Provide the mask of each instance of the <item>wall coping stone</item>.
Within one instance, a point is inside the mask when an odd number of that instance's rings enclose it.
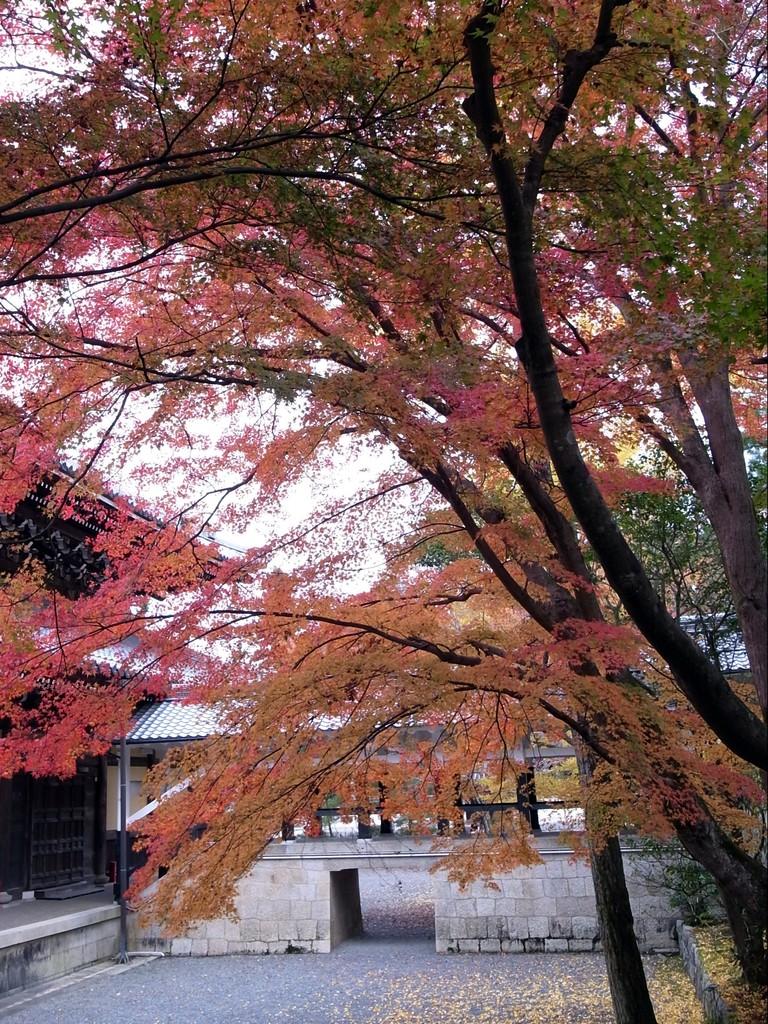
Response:
[[[383,860],[430,859],[436,862],[445,857],[466,842],[482,842],[477,836],[453,837],[444,845],[434,837],[374,837],[367,839],[341,838],[308,838],[270,843],[257,862],[294,860],[298,862],[321,861],[327,862],[334,861],[379,862]],[[534,835],[536,850],[543,859],[558,857],[572,858],[575,849],[561,844],[558,834]],[[622,846],[622,853],[629,855],[642,855],[643,847],[634,845]]]

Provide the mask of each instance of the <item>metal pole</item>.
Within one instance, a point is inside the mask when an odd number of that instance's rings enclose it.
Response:
[[[124,734],[120,740],[120,782],[119,786],[120,798],[119,883],[120,921],[119,953],[117,959],[118,963],[124,964],[129,962],[127,947],[127,910],[126,891],[128,887],[128,852],[127,829],[128,778],[129,770],[126,738]]]

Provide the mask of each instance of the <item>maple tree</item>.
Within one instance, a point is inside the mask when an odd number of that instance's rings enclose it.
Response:
[[[310,814],[327,791],[359,804],[381,783],[392,811],[431,819],[452,819],[457,784],[520,774],[511,752],[525,733],[566,731],[580,742],[598,902],[618,1020],[652,1020],[650,1005],[629,1007],[640,984],[613,921],[631,930],[616,837],[625,824],[676,837],[718,880],[745,972],[764,977],[765,872],[751,840],[760,791],[747,766],[766,770],[765,555],[744,460],[744,436],[764,437],[763,252],[764,71],[758,5],[622,3],[379,5],[166,3],[66,4],[8,4],[1,16],[9,81],[0,111],[2,138],[3,438],[3,512],[9,515],[64,452],[80,480],[141,494],[166,527],[143,533],[105,528],[94,543],[113,569],[74,602],[47,597],[45,573],[29,558],[4,588],[3,710],[14,720],[4,770],[50,771],[123,729],[137,692],[161,693],[176,679],[221,710],[225,733],[178,756],[177,777],[201,780],[162,804],[150,825],[150,868],[172,865],[155,903],[171,921],[198,916],[231,900],[232,885],[286,820]],[[665,483],[636,471],[627,455],[658,448],[686,478],[712,527],[752,670],[753,690],[736,687],[664,606],[611,512],[628,492],[664,492]],[[211,567],[190,540],[206,527],[241,529],[279,510],[314,466],[313,526],[283,524],[276,539]],[[130,638],[142,640],[122,660],[120,681],[101,685],[90,702],[68,674]],[[341,476],[352,457],[383,465],[367,495],[322,494],[323,473]],[[364,596],[349,581],[356,554],[374,535],[386,541],[387,566]],[[514,834],[456,871],[488,870],[533,856],[525,830]],[[55,691],[45,729],[80,743],[34,744],[42,719],[20,722],[20,696]],[[438,752],[424,743],[381,757],[417,721],[446,730]],[[438,537],[458,558],[425,568],[417,552]],[[196,877],[202,884],[178,893],[173,878]],[[71,483],[59,488],[63,516]]]

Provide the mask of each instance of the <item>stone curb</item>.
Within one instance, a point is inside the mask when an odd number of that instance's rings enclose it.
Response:
[[[733,1008],[724,1001],[717,986],[713,983],[701,962],[692,929],[681,921],[677,921],[675,929],[678,937],[680,953],[683,964],[695,988],[696,993],[704,1008],[708,1024],[733,1024]]]

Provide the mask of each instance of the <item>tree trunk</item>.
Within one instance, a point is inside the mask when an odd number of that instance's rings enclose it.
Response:
[[[506,138],[494,86],[495,69],[490,44],[500,12],[499,0],[485,0],[466,28],[464,39],[474,90],[462,105],[485,149],[503,213],[509,264],[522,332],[517,350],[533,393],[550,457],[570,504],[616,593],[640,631],[669,665],[677,685],[719,739],[743,759],[766,771],[766,723],[739,699],[720,670],[667,611],[617,525],[578,448],[570,411],[574,404],[563,394],[542,304],[533,246],[533,214],[547,156],[566,125],[570,109],[588,72],[608,54],[617,41],[610,22],[616,3],[602,2],[591,49],[567,53],[558,98],[548,115],[524,171],[523,186]],[[614,838],[593,857],[593,877],[617,1024],[654,1021],[633,929],[618,841]],[[723,864],[738,865],[737,855],[718,857],[725,849],[707,850],[707,836],[694,836],[695,853],[683,839],[684,823],[677,830],[686,847],[706,867],[708,858],[719,861],[712,873],[735,907],[738,896],[724,876]],[[745,605],[751,601],[755,620],[765,627],[758,615],[764,607],[764,575],[755,599],[753,585],[735,594],[745,623]],[[754,881],[749,866],[740,864],[747,892]],[[739,935],[752,935],[751,926],[738,928]],[[724,422],[719,420],[718,439],[725,437]],[[706,402],[709,413],[721,406]],[[744,906],[742,916],[755,911]],[[752,633],[745,629],[751,647]]]
[[[634,929],[634,923],[618,837],[612,835],[602,845],[590,844],[590,864],[596,900],[597,917],[616,1024],[657,1024],[649,993]],[[594,773],[595,759],[592,753],[583,749],[577,752],[577,762],[582,783],[588,783]],[[585,801],[587,832],[597,809],[593,802]]]
[[[487,152],[504,219],[508,259],[522,332],[517,351],[532,390],[549,454],[567,498],[610,582],[635,624],[670,667],[679,688],[720,739],[741,758],[768,771],[766,724],[734,694],[721,671],[669,614],[620,530],[583,458],[576,439],[570,411],[572,406],[562,391],[543,308],[533,246],[533,213],[540,174],[548,151],[564,127],[571,106],[588,71],[607,55],[616,40],[609,26],[614,4],[603,3],[592,49],[573,53],[560,93],[526,169],[523,190],[503,131],[503,119],[496,100],[490,41],[499,13],[498,1],[485,0],[478,15],[469,22],[464,39],[470,62],[474,91],[462,104]]]
[[[584,461],[575,438],[568,405],[562,392],[548,337],[544,335],[535,339],[531,334],[518,347],[535,400],[553,464],[573,510],[602,565],[609,582],[637,627],[670,667],[678,687],[719,739],[744,760],[762,769],[768,768],[765,724],[734,692],[722,672],[668,612],[620,530]]]
[[[746,981],[751,985],[768,985],[768,950],[765,937],[765,909],[768,902],[768,873],[765,866],[747,854],[709,818],[693,824],[686,822],[676,822],[676,832],[685,849],[712,875],[718,887],[732,933],[736,955]]]
[[[660,446],[685,474],[699,498],[717,537],[749,660],[753,681],[764,717],[768,717],[768,637],[765,626],[768,591],[768,565],[751,493],[744,455],[744,443],[734,412],[729,379],[730,366],[725,361],[712,365],[711,360],[702,360],[694,348],[688,351],[683,347],[678,352],[678,358],[690,385],[704,423],[708,445],[704,442],[681,386],[677,380],[671,357],[667,354],[657,356],[654,361],[660,370],[659,377],[673,380],[663,392],[658,406],[677,437],[675,443],[654,427],[650,431]]]
[[[657,1024],[634,931],[632,914],[618,838],[612,836],[602,848],[591,852],[591,870],[595,890],[597,913],[616,1024]]]
[[[766,957],[764,908],[758,910],[757,915],[737,897],[731,892],[720,889],[720,893],[727,916],[734,944],[735,953],[744,977],[750,986],[768,986],[768,961]]]
[[[717,536],[749,659],[753,681],[764,718],[768,718],[768,634],[766,630],[766,613],[768,602],[768,570],[763,539],[758,523],[745,464],[743,439],[735,416],[730,392],[729,366],[724,364],[708,374],[696,374],[697,359],[682,351],[681,361],[686,370],[703,417],[712,454],[711,471],[704,485],[696,489]]]

